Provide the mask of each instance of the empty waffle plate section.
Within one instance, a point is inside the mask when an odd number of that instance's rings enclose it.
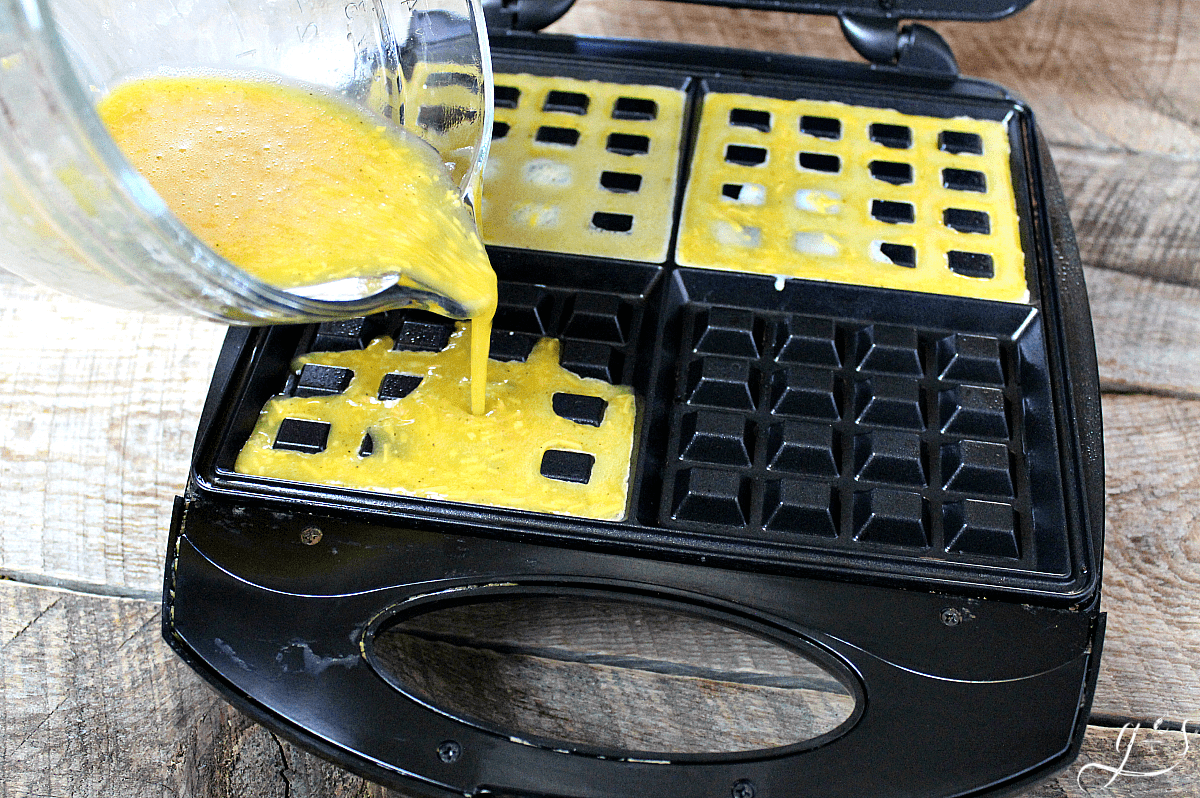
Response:
[[[485,179],[484,236],[488,244],[552,252],[609,257],[653,263],[665,262],[673,230],[686,93],[686,78],[671,86],[640,82],[632,70],[622,83],[527,74],[497,74],[494,131]]]
[[[676,254],[679,265],[760,273],[1023,303],[1029,296],[1010,158],[1011,109],[991,109],[994,118],[925,116],[886,108],[810,99],[759,96],[733,91],[706,91],[701,98],[698,131],[687,185]]]
[[[802,298],[775,291],[772,280],[680,270],[668,315],[678,327],[679,341],[659,523],[665,527],[777,546],[784,557],[852,555],[859,564],[887,560],[890,569],[933,568],[946,572],[965,567],[1059,583],[1072,576],[1040,313],[1026,306],[933,296],[915,304],[889,301],[887,292],[808,284]]]

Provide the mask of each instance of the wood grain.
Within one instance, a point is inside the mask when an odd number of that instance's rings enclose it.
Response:
[[[1151,153],[1101,152],[1071,147],[1055,147],[1053,155],[1085,265],[1122,271],[1170,282],[1200,286],[1200,161],[1187,161]]]
[[[8,432],[0,438],[0,561],[0,572],[31,581],[90,585],[123,594],[154,595],[160,590],[162,553],[173,499],[185,482],[195,428],[223,330],[207,322],[106,310],[7,278],[0,278],[8,299],[0,310],[0,422]],[[1200,398],[1200,289],[1099,269],[1087,270],[1102,381],[1108,389]]]
[[[413,618],[394,628],[399,633],[418,636],[426,640],[498,650],[511,648],[556,660],[608,665],[634,659],[644,664],[654,663],[656,672],[689,674],[688,665],[703,662],[705,671],[733,681],[844,692],[836,680],[806,658],[749,633],[723,626],[707,619],[642,604],[574,599],[526,599],[458,606]]]
[[[833,730],[853,712],[854,700],[847,694],[796,687],[780,687],[640,668],[636,660],[628,660],[621,666],[557,660],[550,657],[464,645],[452,645],[405,635],[393,635],[386,646],[388,671],[436,705],[454,713],[471,716],[520,737],[539,737],[573,744],[630,750],[675,753],[738,752],[802,742]],[[666,641],[681,639],[672,634]]]
[[[158,593],[161,583],[161,552],[170,518],[172,498],[185,484],[197,420],[224,329],[210,322],[113,310],[70,298],[3,274],[0,287],[0,430],[0,573],[28,575],[38,580],[101,585],[115,592]]]
[[[483,720],[523,737],[542,737],[582,745],[678,753],[733,752],[791,744],[830,732],[851,715],[855,700],[836,678],[803,656],[749,634],[692,616],[634,604],[563,599],[529,599],[452,608],[413,619],[380,635],[373,646],[381,667],[398,683],[408,685],[438,706]],[[660,714],[668,723],[652,722]]]
[[[1038,114],[1042,128],[1053,143],[1101,150],[1149,152],[1192,160],[1200,157],[1200,84],[1194,79],[1200,64],[1200,5],[1191,0],[1148,0],[1131,13],[1128,6],[1091,0],[1059,0],[1035,3],[1009,19],[988,23],[931,23],[951,44],[963,74],[998,82],[1029,101]],[[861,60],[845,42],[833,18],[705,7],[652,0],[629,3],[610,0],[581,0],[551,31],[562,33],[685,42],[849,60]]]
[[[35,581],[105,586],[113,592],[148,595],[158,590],[161,552],[171,499],[183,486],[195,423],[223,331],[205,322],[111,311],[0,277],[6,301],[0,317],[0,508],[0,572]],[[1086,137],[1058,137],[1069,144],[1056,152],[1087,264],[1104,268],[1088,270],[1103,381],[1107,389],[1195,396],[1200,388],[1200,300],[1195,291],[1114,274],[1114,269],[1181,283],[1194,282],[1200,262],[1200,171],[1192,157],[1127,140],[1120,151]],[[1143,14],[1129,15],[1094,0],[1039,2],[1012,19],[992,25],[948,25],[966,69],[1008,83],[1034,98],[1027,81],[1086,93],[1046,105],[1050,117],[1082,107],[1110,108],[1111,96],[1091,92],[1101,73],[1112,92],[1138,101],[1124,110],[1130,129],[1161,132],[1153,113],[1188,103],[1197,87],[1180,76],[1199,54],[1198,3],[1151,2]],[[555,29],[612,36],[645,36],[854,59],[834,20],[652,1],[583,0]],[[1126,43],[1118,53],[1107,47],[1107,36]],[[1070,57],[1045,48],[1063,42]],[[1106,65],[1096,53],[1124,60]],[[1020,49],[1033,66],[1015,57]]]
[[[984,25],[959,24],[940,25],[960,61],[963,73],[999,82],[1030,101],[1051,143],[1155,153],[1194,160],[1200,153],[1200,87],[1194,79],[1200,59],[1194,45],[1200,38],[1200,6],[1189,0],[1147,0],[1132,13],[1129,6],[1085,0],[1065,0],[1061,2],[1036,2],[1010,19]]]
[[[1106,545],[1103,604],[1109,615],[1105,649],[1095,708],[1096,712],[1143,719],[1164,716],[1183,719],[1200,712],[1200,402],[1111,394],[1104,397],[1106,463]]]
[[[1175,285],[1102,269],[1084,269],[1093,320],[1102,389],[1112,391],[1159,393],[1195,398],[1200,397],[1200,287]]]
[[[0,581],[0,794],[7,796],[70,796],[74,798],[244,798],[248,796],[290,798],[402,798],[403,794],[365,781],[282,740],[226,705],[180,662],[159,639],[158,605],[147,601],[94,596]],[[1080,759],[1055,779],[1027,793],[1038,798],[1125,798],[1133,796],[1194,796],[1200,786],[1200,737],[1191,734],[1186,757],[1180,731],[1139,731],[1125,766],[1126,772],[1149,772],[1177,764],[1173,770],[1151,779],[1125,775],[1102,789],[1110,774],[1093,768],[1084,769],[1081,789],[1076,779],[1089,762],[1116,768],[1121,762],[1130,739],[1116,728],[1089,727]]]
[[[1196,795],[1200,790],[1200,736],[1191,732],[1194,724],[1188,724],[1186,734],[1179,728],[1181,721],[1165,724],[1156,729],[1153,721],[1124,728],[1090,727],[1079,757],[1073,765],[1052,781],[1028,792],[1029,798],[1129,798],[1152,795],[1158,798],[1172,798]]]
[[[0,582],[0,721],[5,725],[0,735],[2,779],[6,795],[71,796],[116,796],[182,794],[180,776],[186,776],[188,756],[205,756],[209,747],[197,734],[220,704],[157,638],[159,634],[158,608],[150,602],[94,597]]]
[[[1195,720],[1200,713],[1200,273],[1200,6],[1196,0],[1148,0],[1135,8],[1096,0],[1042,0],[1009,20],[982,25],[934,23],[953,45],[964,73],[1002,83],[1030,101],[1052,146],[1087,268],[1102,379],[1107,477],[1105,608],[1109,614],[1108,640],[1094,709],[1104,718]],[[0,275],[0,572],[29,582],[77,584],[100,594],[157,595],[171,499],[183,487],[198,413],[224,330],[209,323],[100,309]],[[228,707],[161,643],[156,602],[60,591],[0,580],[0,796],[175,796],[400,797],[293,747]],[[584,34],[683,41],[857,60],[832,19],[714,8],[649,0],[582,0],[554,30]],[[1200,795],[1200,738],[1174,731],[1140,731],[1131,748],[1129,732],[1097,725],[1089,728],[1080,762],[1030,794],[1039,798]],[[677,644],[689,657],[712,646],[658,629],[639,652],[657,658]],[[1127,772],[1170,771],[1151,778],[1112,774],[1086,765],[1119,766],[1128,748]],[[599,648],[599,640],[580,635],[580,644]],[[534,663],[533,675],[557,663]]]

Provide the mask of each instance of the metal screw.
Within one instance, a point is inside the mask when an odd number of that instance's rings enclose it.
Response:
[[[959,625],[963,620],[961,612],[957,609],[953,608],[944,608],[940,615],[941,622],[948,627],[953,627]]]
[[[743,779],[736,782],[733,786],[731,792],[732,798],[755,798],[756,792],[756,787],[752,781]]]
[[[321,540],[323,532],[318,527],[312,526],[304,529],[301,533],[300,538],[302,543],[306,545],[315,545]]]
[[[462,748],[460,744],[452,740],[448,740],[443,742],[438,746],[437,751],[438,758],[445,763],[453,763],[459,758],[462,752]]]

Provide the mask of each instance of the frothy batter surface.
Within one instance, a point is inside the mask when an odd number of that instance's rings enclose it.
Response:
[[[676,88],[518,74],[496,75],[496,121],[484,182],[484,233],[488,244],[659,263],[665,262],[672,230],[686,93]]]
[[[363,350],[308,354],[292,364],[298,375],[309,365],[352,371],[343,390],[335,395],[304,397],[282,396],[269,400],[235,466],[239,473],[312,483],[607,520],[625,517],[636,411],[634,395],[629,388],[573,374],[559,366],[558,340],[542,339],[525,362],[489,362],[488,411],[474,416],[467,409],[468,348],[461,325],[441,352],[394,351],[392,338],[380,337]],[[319,451],[290,450],[288,424],[295,428],[297,421],[327,424],[327,438]],[[379,398],[407,391],[403,398]],[[344,382],[346,373],[331,375]]]
[[[490,325],[497,301],[496,278],[472,220],[434,150],[381,119],[373,119],[317,91],[273,81],[216,75],[153,76],[119,85],[97,106],[101,117],[125,155],[148,180],[176,216],[217,253],[263,281],[283,289],[322,284],[333,280],[403,274],[404,281],[457,301],[474,321],[479,333],[475,364],[480,379],[471,403],[476,413],[483,410],[482,374]]]
[[[677,245],[676,262],[685,265],[1015,302],[1030,300],[1012,178],[1007,125],[1003,121],[919,116],[888,109],[853,106],[836,102],[780,99],[740,94],[711,93],[705,96]]]

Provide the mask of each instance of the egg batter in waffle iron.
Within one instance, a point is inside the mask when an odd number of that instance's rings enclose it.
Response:
[[[875,67],[749,53],[507,32],[493,35],[497,114],[484,201],[484,233],[500,282],[488,402],[509,402],[487,433],[454,406],[459,333],[452,322],[412,310],[316,326],[231,331],[206,408],[187,494],[178,504],[168,556],[164,632],[177,651],[243,710],[319,753],[383,783],[426,795],[721,796],[738,786],[759,796],[974,795],[1013,793],[1069,764],[1082,741],[1104,634],[1100,600],[1102,470],[1094,347],[1080,267],[1057,183],[1030,109],[999,87],[958,77],[936,35],[831,6],[860,50],[878,56],[880,37],[895,45]],[[856,707],[836,730],[794,746],[718,754],[629,751],[515,736],[476,718],[433,708],[387,677],[374,647],[379,636],[407,619],[449,606],[527,596],[643,602],[737,627],[808,656],[844,684]],[[902,8],[896,17],[937,16],[937,8]]]

